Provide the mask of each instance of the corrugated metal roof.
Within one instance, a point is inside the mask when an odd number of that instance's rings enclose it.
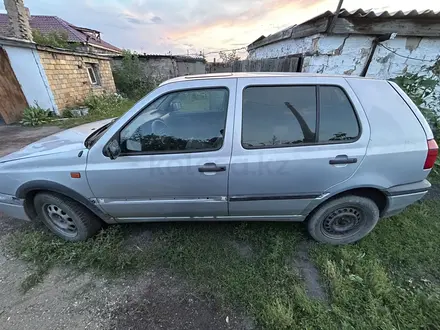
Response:
[[[418,11],[415,9],[408,11],[400,11],[402,10],[392,12],[386,11],[376,12],[371,9],[369,10],[364,10],[359,8],[359,9],[351,11],[344,9],[340,9],[339,17],[349,18],[360,17],[365,18],[363,17],[370,18],[431,18],[440,17],[440,11],[436,12],[432,10],[428,10]],[[328,13],[332,14],[331,12]]]

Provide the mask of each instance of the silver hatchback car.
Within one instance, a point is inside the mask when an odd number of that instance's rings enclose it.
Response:
[[[430,186],[426,178],[437,157],[437,146],[430,128],[420,111],[402,90],[392,82],[354,77],[274,73],[254,74],[239,73],[180,77],[166,81],[117,120],[107,120],[80,126],[48,137],[0,159],[0,211],[16,218],[36,220],[41,219],[53,233],[67,240],[75,241],[85,240],[98,232],[103,224],[156,221],[231,220],[305,221],[311,236],[318,241],[333,244],[352,243],[362,238],[372,230],[380,218],[395,214],[424,196]]]

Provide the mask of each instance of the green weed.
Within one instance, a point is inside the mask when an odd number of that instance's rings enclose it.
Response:
[[[69,118],[58,122],[58,126],[65,128],[69,128],[83,124],[100,120],[115,117],[119,117],[129,110],[133,106],[135,102],[131,100],[122,97],[116,94],[104,94],[99,96],[95,95],[91,95],[85,99],[85,104],[89,109],[89,114],[85,116],[73,118]]]
[[[148,271],[152,268],[165,267],[190,282],[198,293],[213,297],[224,305],[242,310],[255,318],[261,329],[436,329],[440,323],[440,255],[437,250],[440,243],[440,202],[424,202],[411,208],[401,215],[388,219],[383,219],[372,233],[360,243],[347,246],[337,247],[311,243],[311,256],[321,272],[322,285],[328,289],[328,301],[315,300],[306,295],[303,283],[293,265],[297,246],[304,240],[301,224],[283,223],[168,223],[112,227],[102,232],[94,239],[79,243],[67,243],[56,238],[46,232],[34,231],[17,232],[10,240],[10,247],[15,255],[33,265],[44,265],[45,269],[58,265],[93,271],[110,276],[121,276],[128,273]],[[151,238],[147,243],[142,239],[133,246],[131,240],[137,236],[132,232],[136,229],[152,230]],[[42,280],[36,275],[28,280],[33,286]]]

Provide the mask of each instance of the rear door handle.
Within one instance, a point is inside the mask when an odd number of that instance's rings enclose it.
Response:
[[[205,163],[204,165],[198,168],[198,171],[203,173],[208,172],[221,172],[226,171],[226,166],[218,166],[214,163]]]
[[[329,160],[329,164],[333,165],[342,164],[352,164],[357,163],[357,158],[350,158],[346,155],[339,155],[334,158]]]

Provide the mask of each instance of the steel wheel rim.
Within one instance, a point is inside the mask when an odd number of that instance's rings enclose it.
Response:
[[[73,237],[77,236],[78,230],[76,224],[72,218],[67,212],[57,205],[53,204],[44,204],[43,209],[46,217],[54,229],[66,236]]]
[[[344,238],[349,237],[357,233],[362,227],[365,221],[363,213],[360,209],[350,206],[345,207],[341,207],[331,212],[327,215],[322,223],[322,227],[321,228],[324,235],[330,238]]]

